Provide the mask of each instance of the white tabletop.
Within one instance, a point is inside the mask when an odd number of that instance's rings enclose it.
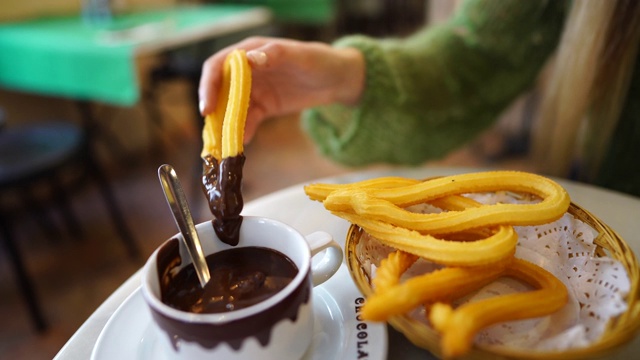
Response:
[[[330,215],[319,203],[309,200],[304,193],[302,183],[273,193],[246,204],[242,214],[249,215],[259,215],[273,218],[291,224],[304,234],[319,230],[325,230],[318,227],[331,222],[338,222],[330,226],[333,237],[339,241],[344,239],[347,227],[339,224],[342,220]],[[631,247],[635,254],[640,254],[640,198],[635,197],[579,183],[558,179],[568,192],[573,201],[591,212],[619,233]],[[58,353],[55,359],[64,360],[89,359],[97,340],[107,321],[123,302],[130,295],[139,287],[140,271],[138,271],[114,292],[85,322]],[[369,178],[393,175],[414,178],[422,178],[468,172],[477,171],[479,169],[427,167],[412,169],[358,172],[331,178],[320,179],[316,182],[349,183]],[[431,358],[429,353],[412,345],[401,335],[390,328],[388,352],[395,359]],[[614,359],[630,359],[640,354],[640,337],[636,336],[633,340],[608,358]]]

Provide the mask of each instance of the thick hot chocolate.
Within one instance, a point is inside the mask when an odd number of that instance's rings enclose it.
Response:
[[[296,265],[285,255],[272,249],[252,246],[227,249],[205,257],[211,274],[211,279],[204,288],[201,287],[192,264],[182,269],[176,274],[170,271],[165,271],[162,277],[161,286],[162,300],[165,304],[180,310],[196,313],[218,313],[236,310],[256,304],[270,297],[289,284],[298,272]]]

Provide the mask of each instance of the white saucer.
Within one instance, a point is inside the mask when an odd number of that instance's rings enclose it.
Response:
[[[303,360],[328,359],[357,359],[382,360],[387,358],[387,333],[385,324],[375,323],[365,323],[358,321],[356,312],[357,300],[361,295],[353,286],[350,276],[343,265],[335,276],[313,290],[313,303],[315,319],[314,330],[314,339]],[[161,345],[154,330],[150,312],[139,288],[125,300],[108,321],[98,339],[92,353],[91,360],[129,359],[134,360],[170,360],[169,356],[161,351]]]

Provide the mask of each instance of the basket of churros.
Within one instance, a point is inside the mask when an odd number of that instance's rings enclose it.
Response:
[[[543,176],[515,171],[492,171],[419,180],[395,177],[378,178],[351,184],[309,184],[304,190],[312,200],[321,201],[327,210],[351,223],[345,245],[348,268],[355,282],[367,299],[360,315],[367,321],[387,321],[416,345],[444,358],[489,358],[572,359],[603,356],[632,338],[640,326],[639,275],[637,260],[625,241],[595,216],[571,201],[568,194],[559,184]]]

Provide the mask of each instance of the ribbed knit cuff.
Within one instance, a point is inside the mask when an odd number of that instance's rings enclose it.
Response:
[[[375,145],[361,140],[376,138],[380,131],[385,133],[389,130],[383,116],[362,116],[368,113],[373,112],[378,113],[378,109],[393,109],[393,102],[402,101],[402,93],[386,57],[379,40],[360,35],[344,37],[334,43],[335,47],[348,47],[355,48],[363,53],[366,66],[365,88],[358,104],[353,106],[339,105],[332,105],[315,108],[303,113],[303,127],[315,142],[323,154],[336,161],[349,165],[361,165],[373,162],[390,160],[376,158],[376,151],[372,151]],[[375,124],[370,120],[376,119]],[[361,123],[368,120],[367,124]]]

